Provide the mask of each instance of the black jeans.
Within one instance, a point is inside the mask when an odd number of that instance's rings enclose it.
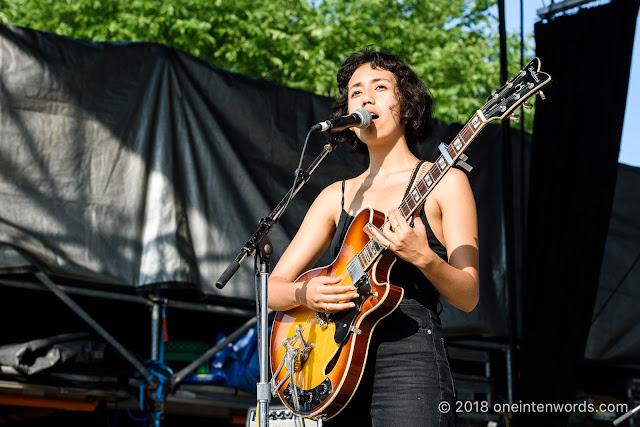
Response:
[[[369,426],[376,427],[404,426],[409,427],[427,427],[454,426],[456,422],[455,405],[455,391],[440,319],[434,312],[412,300],[403,300],[399,307],[390,315],[379,323],[374,330],[366,366],[360,385],[348,405],[337,415],[323,424],[328,427],[346,426],[351,427]]]

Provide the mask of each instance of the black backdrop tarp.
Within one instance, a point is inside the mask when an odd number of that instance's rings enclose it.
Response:
[[[614,199],[594,309],[585,351],[585,358],[594,361],[601,361],[618,366],[639,369],[640,353],[640,280],[640,168],[621,164],[618,167]]]
[[[245,237],[249,238],[259,216],[268,214],[278,193],[283,195],[300,150],[298,123],[308,123],[325,112],[328,100],[214,69],[187,55],[162,46],[150,44],[92,44],[41,33],[2,27],[2,181],[0,189],[3,199],[2,240],[17,245],[33,255],[54,273],[117,286],[138,287],[163,284],[172,289],[183,288],[210,291],[223,263],[231,260]],[[249,297],[248,286],[230,286],[227,295]],[[273,231],[272,239],[279,244],[287,239],[282,228]],[[235,279],[241,283],[249,280],[247,270]]]
[[[559,17],[546,24],[536,23],[537,54],[544,59],[546,69],[555,79],[547,92],[548,102],[539,103],[535,118],[529,203],[524,288],[522,388],[522,400],[528,402],[548,402],[571,403],[574,399],[598,287],[616,180],[619,150],[638,5],[639,1],[614,1],[607,5],[581,11],[575,15]],[[555,420],[554,425],[562,425],[568,414],[564,413],[523,414],[526,425],[534,425]]]
[[[241,76],[214,67],[177,50],[154,44],[91,43],[4,25],[0,27],[1,108],[0,113],[0,240],[29,254],[55,276],[88,286],[135,292],[162,287],[167,291],[192,290],[217,300],[254,302],[253,261],[249,258],[223,291],[213,285],[257,227],[257,220],[269,214],[291,186],[306,132],[313,123],[327,118],[331,99]],[[463,314],[447,305],[443,317],[451,333],[503,338],[507,335],[505,293],[504,233],[502,215],[502,140],[500,126],[489,124],[467,151],[474,169],[469,175],[478,204],[481,253],[481,304],[472,314]],[[366,166],[365,159],[340,145],[323,162],[269,235],[275,248],[275,264],[319,190],[331,182],[359,174]],[[435,136],[417,148],[418,157],[433,160],[438,156],[437,143],[451,141],[462,126],[435,121]],[[520,189],[527,168],[518,165],[521,157],[519,131],[512,136],[516,191]],[[319,154],[327,136],[315,134],[310,141],[304,168]],[[24,263],[5,248],[1,253],[5,271]]]

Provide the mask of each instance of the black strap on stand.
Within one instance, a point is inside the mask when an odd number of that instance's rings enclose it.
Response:
[[[239,268],[241,263],[251,254],[255,254],[256,276],[256,307],[258,323],[258,342],[260,381],[257,385],[257,393],[259,426],[264,427],[268,425],[269,404],[271,396],[268,369],[268,328],[267,324],[268,320],[267,296],[269,268],[270,260],[273,249],[267,235],[278,219],[283,213],[289,202],[309,179],[311,175],[324,158],[335,149],[337,142],[332,136],[326,143],[323,150],[305,172],[299,172],[293,186],[270,215],[260,220],[259,227],[252,237],[241,249],[237,257],[226,269],[216,283],[217,289],[222,289]]]

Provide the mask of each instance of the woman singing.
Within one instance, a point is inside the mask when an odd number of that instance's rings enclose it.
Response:
[[[354,308],[355,286],[340,284],[340,277],[317,277],[301,283],[294,280],[313,266],[327,249],[337,257],[348,228],[355,215],[363,208],[372,208],[386,214],[388,219],[381,231],[373,230],[373,238],[399,258],[391,270],[390,283],[404,289],[404,297],[396,310],[380,321],[373,332],[366,367],[356,393],[347,406],[325,425],[422,426],[447,426],[455,424],[455,392],[437,307],[440,296],[459,309],[470,313],[479,301],[477,217],[474,198],[466,175],[454,167],[443,177],[411,220],[407,221],[398,209],[419,161],[408,147],[426,138],[430,132],[433,101],[425,86],[413,70],[399,57],[367,48],[350,56],[339,69],[337,76],[339,97],[332,107],[335,118],[362,108],[377,116],[368,127],[347,129],[340,136],[353,144],[354,150],[368,153],[369,167],[362,175],[331,184],[320,193],[308,211],[297,233],[274,269],[269,280],[269,308],[284,312],[302,305],[316,312],[333,313]],[[450,411],[443,411],[440,402],[449,402]]]

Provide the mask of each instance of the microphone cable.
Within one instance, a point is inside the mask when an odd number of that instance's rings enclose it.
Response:
[[[304,157],[310,136],[314,131],[312,127],[308,132],[305,139],[299,161],[296,169],[294,175],[294,179],[293,184],[289,192],[289,196],[281,212],[285,212],[289,204],[294,195],[296,187],[301,170],[302,165]]]

